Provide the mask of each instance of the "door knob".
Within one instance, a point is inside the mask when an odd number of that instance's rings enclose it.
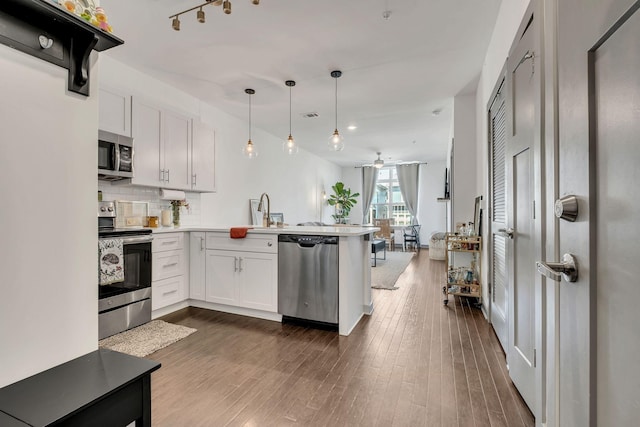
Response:
[[[508,239],[513,239],[515,231],[514,229],[509,227],[510,228],[502,228],[498,229],[498,232],[504,236],[510,238]]]
[[[547,262],[537,261],[536,264],[538,272],[551,279],[559,282],[563,276],[567,282],[576,282],[578,278],[578,271],[575,259],[571,254],[567,253],[562,256],[562,262]]]
[[[578,203],[577,196],[569,195],[556,200],[554,207],[554,212],[556,217],[572,222],[576,221],[578,214]]]

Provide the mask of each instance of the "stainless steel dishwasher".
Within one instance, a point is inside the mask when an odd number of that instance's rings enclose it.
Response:
[[[333,324],[338,324],[338,236],[279,235],[278,260],[278,312],[284,316],[293,318]]]

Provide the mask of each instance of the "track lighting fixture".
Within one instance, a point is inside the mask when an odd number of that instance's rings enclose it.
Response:
[[[176,16],[172,21],[172,27],[175,31],[179,31],[180,29],[180,21],[178,17]]]
[[[331,77],[335,78],[335,129],[332,135],[329,140],[329,148],[334,151],[342,151],[344,147],[343,138],[339,133],[337,126],[338,109],[337,92],[337,79],[342,75],[341,71],[336,70],[331,72]]]
[[[288,80],[284,83],[289,87],[290,96],[289,97],[289,135],[287,140],[283,144],[283,151],[290,155],[295,155],[298,151],[298,146],[295,142],[292,136],[291,128],[292,124],[292,114],[291,91],[292,93],[291,87],[295,86],[296,82],[292,80]]]
[[[188,12],[198,9],[197,14],[197,21],[201,23],[205,23],[205,14],[203,10],[204,6],[212,5],[217,6],[222,6],[222,9],[225,14],[231,14],[232,10],[231,0],[207,0],[206,2],[180,12],[169,17],[172,21],[172,28],[177,31],[180,31],[180,23],[179,16]],[[260,0],[251,0],[252,4],[259,5]]]
[[[249,95],[249,138],[247,144],[243,148],[243,153],[246,157],[250,159],[254,158],[258,156],[258,151],[252,142],[251,137],[251,98],[254,93],[255,95],[255,90],[249,88],[245,89],[245,93]]]
[[[380,158],[381,152],[377,152],[378,157],[374,162],[373,164],[375,168],[379,169],[383,167],[384,165],[384,160]]]

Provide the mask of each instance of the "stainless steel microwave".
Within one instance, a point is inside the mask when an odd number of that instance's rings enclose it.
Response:
[[[129,137],[124,136],[105,131],[99,130],[98,137],[98,178],[102,180],[114,181],[126,179],[131,179],[133,176],[133,139]]]

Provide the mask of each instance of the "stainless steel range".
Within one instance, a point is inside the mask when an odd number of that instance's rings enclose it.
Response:
[[[98,211],[99,259],[100,269],[99,275],[99,339],[104,338],[151,321],[151,306],[152,243],[151,229],[115,229],[116,219],[116,210],[114,202],[99,202]],[[112,267],[110,271],[104,271],[103,266]]]

